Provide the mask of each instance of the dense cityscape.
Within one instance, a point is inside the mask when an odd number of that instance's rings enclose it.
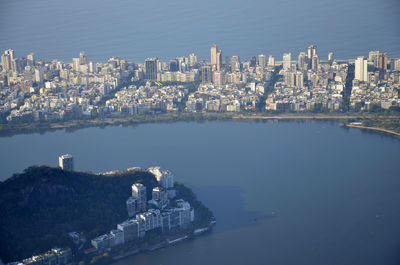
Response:
[[[1,55],[0,89],[0,116],[3,124],[13,124],[46,121],[63,121],[102,117],[115,117],[174,112],[272,112],[319,112],[368,111],[379,109],[388,109],[400,106],[399,94],[400,82],[400,59],[388,58],[387,54],[377,51],[370,51],[368,58],[360,57],[354,60],[336,60],[333,53],[329,53],[325,61],[318,55],[316,46],[310,45],[307,51],[299,54],[296,61],[290,53],[283,54],[282,61],[278,61],[272,56],[262,54],[253,57],[248,61],[243,61],[237,56],[227,57],[223,63],[222,51],[215,44],[211,48],[211,62],[198,61],[196,54],[171,59],[168,63],[156,58],[149,58],[143,63],[134,63],[114,56],[104,63],[90,61],[85,53],[81,52],[78,58],[73,58],[71,63],[54,60],[48,62],[36,59],[33,53],[27,55],[26,58],[16,57],[13,50],[7,50]]]

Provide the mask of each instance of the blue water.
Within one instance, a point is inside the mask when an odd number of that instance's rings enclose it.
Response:
[[[212,233],[170,248],[142,254],[119,261],[117,265],[146,264],[235,264],[260,264],[365,265],[400,264],[400,178],[398,166],[400,162],[400,143],[399,138],[364,132],[358,129],[344,129],[336,123],[319,123],[310,121],[269,123],[257,122],[224,122],[149,124],[129,127],[88,128],[69,133],[62,131],[0,138],[0,179],[4,179],[30,165],[37,164],[57,165],[57,156],[63,153],[74,154],[76,170],[96,172],[138,166],[145,167],[159,165],[174,172],[177,180],[191,187],[202,201],[214,212],[218,222]]]
[[[292,52],[292,58],[306,49],[309,44],[316,44],[321,58],[326,59],[328,53],[332,51],[336,57],[342,59],[365,55],[371,50],[386,51],[390,57],[400,57],[400,1],[396,0],[262,0],[204,0],[200,1],[192,0],[159,1],[153,0],[142,1],[134,0],[71,0],[65,1],[43,0],[22,0],[14,1],[0,0],[0,50],[11,48],[15,50],[17,56],[25,56],[30,52],[34,52],[38,58],[71,61],[71,57],[77,57],[80,51],[85,50],[90,60],[104,61],[113,56],[119,56],[137,62],[143,62],[146,57],[157,56],[165,60],[194,52],[202,59],[209,60],[210,46],[216,42],[223,51],[223,58],[227,56],[238,55],[245,59],[260,53],[272,54],[279,60],[284,52]]]

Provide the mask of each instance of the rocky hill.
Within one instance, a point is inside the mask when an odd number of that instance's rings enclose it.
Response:
[[[44,166],[27,168],[23,173],[14,175],[5,181],[0,183],[0,256],[5,263],[29,257],[33,254],[42,252],[57,246],[63,247],[72,244],[67,233],[73,231],[83,232],[88,239],[108,231],[122,220],[128,218],[125,206],[125,202],[131,193],[131,184],[139,182],[147,186],[148,198],[151,198],[151,189],[158,184],[153,175],[145,171],[133,172],[126,172],[110,176],[97,175],[89,173],[65,171],[61,169]]]

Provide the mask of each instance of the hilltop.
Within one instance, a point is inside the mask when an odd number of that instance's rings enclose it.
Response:
[[[131,191],[131,184],[136,183],[143,183],[147,188],[149,194],[153,187],[157,185],[157,181],[153,175],[145,171],[131,172],[125,172],[109,176],[97,175],[90,173],[65,171],[61,169],[44,166],[36,167],[28,167],[20,174],[15,174],[4,182],[0,182],[0,257],[6,262],[18,260],[47,250],[55,246],[70,246],[71,242],[67,233],[73,231],[83,232],[88,239],[105,232],[122,220],[127,218],[125,202]]]

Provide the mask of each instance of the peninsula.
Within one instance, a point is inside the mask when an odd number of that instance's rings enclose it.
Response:
[[[14,175],[0,184],[0,209],[2,216],[0,223],[0,256],[5,263],[42,265],[49,264],[65,265],[74,263],[87,264],[104,263],[143,251],[152,250],[172,244],[210,230],[215,221],[213,213],[199,201],[191,190],[180,183],[174,182],[174,176],[171,172],[154,167],[143,170],[139,168],[131,168],[122,172],[116,171],[95,174],[88,172],[77,172],[44,166],[27,168],[23,173]],[[60,157],[60,164],[72,168],[72,157],[68,155]],[[64,261],[60,262],[60,256],[65,257]]]

